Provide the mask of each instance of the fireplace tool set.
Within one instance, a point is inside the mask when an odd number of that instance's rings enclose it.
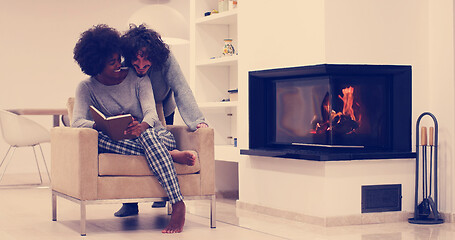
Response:
[[[416,165],[415,188],[415,197],[414,218],[407,219],[409,223],[418,224],[439,224],[444,222],[438,211],[438,161],[437,157],[438,155],[438,124],[434,115],[428,112],[420,114],[416,124]],[[434,127],[429,127],[428,136],[426,127],[419,128],[421,119],[428,114],[433,119]],[[419,184],[420,180],[422,183],[421,193],[419,195]],[[419,142],[419,134],[421,138]]]

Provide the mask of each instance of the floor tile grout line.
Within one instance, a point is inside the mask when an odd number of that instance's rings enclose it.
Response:
[[[220,220],[216,220],[216,222],[218,222],[233,226],[238,227],[243,229],[248,230],[255,232],[264,234],[275,237],[282,239],[292,240],[290,239],[292,238],[287,238],[273,234],[261,231],[246,227],[231,223]],[[209,219],[209,217],[204,216],[192,213],[187,213],[191,215],[207,219]]]

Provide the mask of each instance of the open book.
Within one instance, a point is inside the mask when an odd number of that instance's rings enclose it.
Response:
[[[90,106],[90,110],[93,118],[96,124],[97,129],[101,130],[102,132],[106,134],[113,140],[118,141],[124,139],[129,139],[136,138],[136,136],[128,134],[129,135],[125,135],[124,132],[128,126],[133,120],[132,114],[127,114],[109,117],[106,118],[104,114],[93,106]]]

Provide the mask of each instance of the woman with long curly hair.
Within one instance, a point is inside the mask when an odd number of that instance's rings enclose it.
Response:
[[[176,150],[176,143],[174,137],[160,122],[157,115],[152,87],[148,77],[138,77],[134,70],[122,69],[121,62],[120,33],[106,25],[97,25],[82,33],[74,49],[74,58],[79,65],[82,71],[90,77],[79,84],[77,88],[72,123],[72,127],[82,127],[93,128],[99,131],[98,144],[99,153],[112,153],[128,155],[145,155],[151,170],[165,190],[172,204],[173,212],[168,226],[164,229],[162,233],[174,233],[182,231],[185,219],[185,207],[170,151]],[[102,112],[107,117],[128,113],[135,117],[132,122],[124,132],[128,135],[133,135],[137,138],[115,141],[98,129],[94,122],[89,110],[92,105]]]

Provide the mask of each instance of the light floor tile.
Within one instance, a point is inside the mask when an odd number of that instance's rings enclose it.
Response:
[[[161,230],[170,221],[165,209],[152,209],[149,203],[139,204],[140,212],[138,216],[123,218],[117,218],[112,215],[119,208],[121,204],[87,205],[87,236],[83,237],[79,236],[79,205],[58,197],[58,222],[51,221],[51,193],[49,188],[22,188],[20,189],[0,189],[0,240],[18,240],[41,239],[51,240],[96,239],[105,240],[132,239],[227,239],[259,239],[263,240],[290,239],[335,240],[446,240],[455,239],[455,223],[446,223],[438,225],[414,225],[406,222],[348,226],[338,227],[325,227],[297,222],[236,208],[235,201],[222,199],[217,201],[217,228],[212,230],[209,226],[209,201],[186,201],[188,212],[184,232],[170,235],[162,234]]]

